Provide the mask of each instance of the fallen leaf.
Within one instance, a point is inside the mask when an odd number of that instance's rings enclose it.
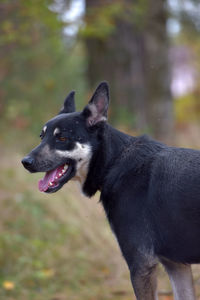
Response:
[[[14,282],[10,281],[4,281],[3,284],[2,283],[4,289],[7,290],[12,290],[16,287],[15,286]]]

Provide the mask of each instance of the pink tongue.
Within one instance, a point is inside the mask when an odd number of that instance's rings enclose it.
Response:
[[[45,192],[48,188],[49,187],[49,183],[52,182],[52,183],[56,181],[55,179],[56,175],[58,177],[59,174],[63,168],[63,166],[61,166],[56,169],[46,172],[46,173],[43,179],[39,180],[38,185],[38,187],[41,192]]]

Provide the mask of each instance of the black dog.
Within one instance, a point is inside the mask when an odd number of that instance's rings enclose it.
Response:
[[[150,300],[157,299],[156,290],[156,267],[159,261],[165,266],[170,278],[176,300],[195,300],[190,264],[200,263],[200,151],[181,148],[169,147],[146,136],[132,137],[113,128],[106,122],[109,99],[108,85],[103,81],[98,87],[89,103],[82,112],[75,112],[74,97],[74,91],[66,98],[62,111],[57,116],[46,123],[41,134],[41,144],[22,160],[23,166],[31,172],[46,172],[45,176],[39,183],[39,190],[49,193],[56,192],[68,181],[73,178],[80,182],[84,194],[90,197],[94,195],[98,189],[101,193],[101,200],[112,229],[116,236],[125,259],[129,267],[133,287],[138,300]]]

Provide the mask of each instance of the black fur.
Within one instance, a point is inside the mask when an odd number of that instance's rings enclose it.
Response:
[[[95,156],[95,160],[91,162],[90,170],[83,189],[86,194],[91,196],[95,193],[97,189],[101,189],[101,200],[113,229],[117,236],[121,247],[126,250],[127,246],[131,252],[136,248],[141,248],[151,252],[151,248],[157,256],[164,257],[177,262],[186,263],[200,263],[200,257],[200,151],[189,149],[170,147],[155,141],[146,136],[136,137],[136,138],[125,135],[118,132],[108,125],[103,129],[107,131],[105,138],[103,134],[100,154]],[[98,174],[98,185],[96,178],[96,174]],[[93,187],[97,184],[95,190]]]
[[[64,102],[64,103],[63,107],[59,113],[60,114],[66,113],[70,113],[75,112],[76,108],[75,107],[75,103],[74,99],[75,91],[71,91],[67,97],[66,98]]]
[[[92,149],[92,157],[89,164],[88,174],[82,188],[84,193],[91,198],[98,190],[102,193],[100,198],[112,229],[116,236],[125,259],[130,269],[131,278],[137,299],[144,300],[156,299],[155,285],[155,267],[160,260],[169,270],[169,265],[178,271],[178,266],[195,263],[200,263],[200,151],[189,149],[169,147],[146,136],[132,137],[113,128],[103,119],[107,116],[107,111],[109,98],[108,87],[106,83],[102,83],[97,89],[90,102],[81,113],[64,113],[62,118],[49,121],[55,126],[55,120],[70,140],[79,141],[90,144]],[[178,294],[177,299],[190,300],[186,290],[182,295]],[[91,108],[91,104],[95,106],[95,115]],[[69,105],[70,112],[73,105]],[[60,145],[61,149],[67,145]]]

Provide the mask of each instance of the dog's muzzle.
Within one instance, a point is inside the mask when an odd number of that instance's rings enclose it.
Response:
[[[32,171],[33,171],[34,160],[31,156],[27,156],[23,158],[22,161],[21,161],[24,167],[31,172]]]

